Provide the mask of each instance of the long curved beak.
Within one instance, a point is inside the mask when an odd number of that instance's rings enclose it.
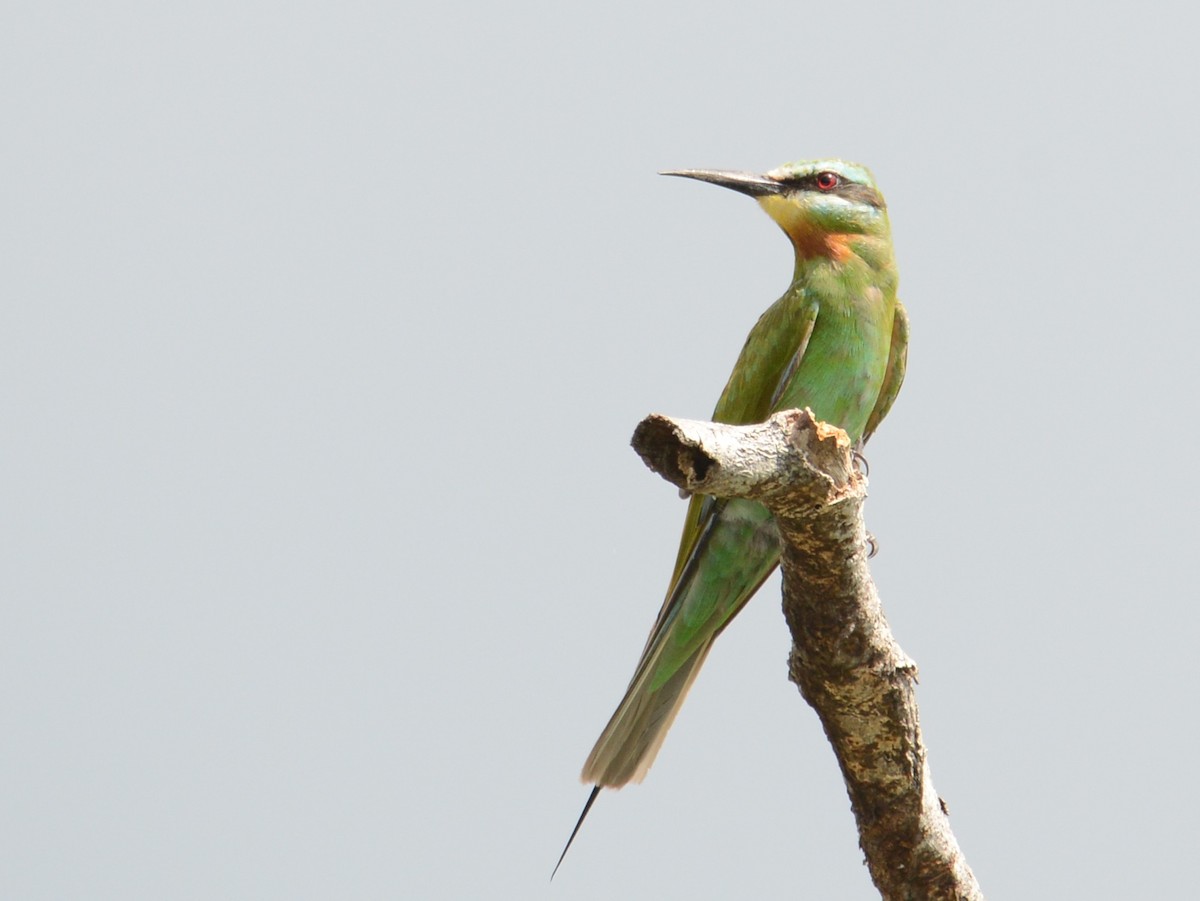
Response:
[[[696,179],[724,187],[755,197],[782,193],[786,189],[783,184],[767,176],[738,171],[716,170],[683,169],[663,171],[658,174]]]

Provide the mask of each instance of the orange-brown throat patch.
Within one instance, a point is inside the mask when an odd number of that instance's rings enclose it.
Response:
[[[825,257],[837,262],[843,262],[855,254],[849,245],[853,235],[826,232],[816,227],[793,203],[777,195],[768,195],[758,198],[758,202],[788,236],[800,258]]]
[[[798,254],[804,258],[812,258],[818,256],[823,256],[840,263],[849,259],[854,253],[850,246],[851,235],[845,234],[832,234],[816,235],[811,233],[805,237],[803,241],[797,240],[797,236],[789,235]]]

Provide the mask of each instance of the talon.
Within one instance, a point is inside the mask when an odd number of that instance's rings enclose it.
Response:
[[[869,473],[870,469],[868,460],[858,448],[853,451],[852,457],[856,470],[865,477],[869,477]]]
[[[865,537],[868,550],[868,559],[873,558],[878,552],[880,547],[879,543],[873,534],[869,532],[866,532]]]

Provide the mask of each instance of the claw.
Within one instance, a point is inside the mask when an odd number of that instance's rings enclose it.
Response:
[[[879,550],[879,543],[873,534],[867,531],[865,534],[866,543],[868,548],[868,559],[875,557]]]
[[[852,456],[853,461],[858,472],[864,476],[869,477],[870,468],[869,463],[864,455],[859,449],[854,449]]]

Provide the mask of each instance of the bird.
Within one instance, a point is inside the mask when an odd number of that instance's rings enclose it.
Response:
[[[726,170],[684,169],[659,173],[707,182],[753,197],[790,240],[796,264],[788,290],[762,314],[751,330],[711,417],[716,422],[738,425],[762,422],[777,411],[808,407],[817,419],[842,428],[858,453],[891,409],[905,377],[909,328],[907,312],[897,298],[897,275],[886,203],[868,168],[836,158],[787,163],[763,174]],[[663,603],[625,693],[582,768],[581,781],[594,786],[554,870],[559,867],[601,790],[643,780],[716,638],[778,565],[781,544],[771,513],[756,501],[695,495],[690,499],[675,565]]]

